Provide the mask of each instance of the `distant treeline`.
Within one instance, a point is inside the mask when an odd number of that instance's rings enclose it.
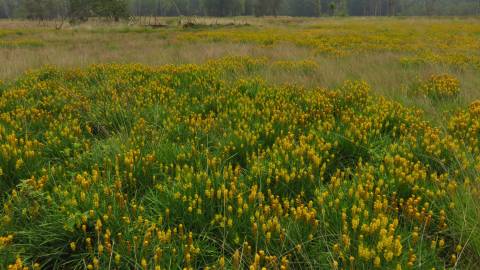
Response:
[[[201,16],[244,16],[248,15],[263,16],[275,16],[279,15],[298,16],[394,16],[423,15],[432,16],[455,15],[459,16],[466,15],[480,15],[480,0],[0,0],[0,18],[7,18],[54,19],[59,18],[79,21],[86,20],[92,16],[109,18],[117,20],[131,16],[190,16],[194,15]]]

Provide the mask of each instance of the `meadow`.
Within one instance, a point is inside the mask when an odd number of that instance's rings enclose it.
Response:
[[[97,21],[61,29],[26,21],[0,20],[0,269],[402,269],[476,269],[480,253],[480,22],[477,18],[241,18],[201,18],[181,23],[179,18],[161,18],[162,28]]]

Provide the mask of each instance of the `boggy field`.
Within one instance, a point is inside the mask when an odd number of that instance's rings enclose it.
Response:
[[[55,30],[54,23],[39,24],[34,22],[0,20],[0,80],[13,80],[28,70],[40,68],[46,65],[70,68],[87,67],[92,64],[119,63],[140,63],[153,66],[169,64],[202,64],[210,60],[231,56],[244,56],[264,59],[269,63],[255,73],[271,84],[294,84],[312,88],[317,87],[336,88],[348,80],[363,80],[372,86],[372,91],[409,106],[413,105],[426,111],[428,119],[443,123],[445,110],[450,113],[458,107],[465,107],[480,97],[479,85],[480,51],[480,21],[475,18],[328,18],[315,19],[282,17],[278,18],[261,18],[240,17],[236,18],[143,18],[143,23],[155,22],[165,27],[153,28],[123,23],[109,23],[96,20],[77,26],[65,25],[63,30]],[[432,75],[450,74],[460,81],[462,89],[457,98],[448,102],[432,102],[409,92],[419,83]]]
[[[480,255],[480,99],[479,59],[480,25],[476,19],[250,19],[248,26],[242,17],[237,24],[195,25],[189,28],[172,25],[162,29],[145,29],[137,26],[87,25],[56,31],[45,28],[22,29],[20,22],[2,22],[0,49],[4,79],[0,84],[0,212],[0,269],[436,269],[475,269]],[[44,64],[56,65],[36,69]]]

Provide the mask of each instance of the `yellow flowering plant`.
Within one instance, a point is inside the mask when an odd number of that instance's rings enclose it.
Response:
[[[2,208],[0,218],[0,266],[9,269],[85,268],[90,269],[303,269],[336,269],[375,268],[392,269],[453,267],[467,260],[461,252],[473,250],[451,218],[459,208],[452,197],[475,182],[479,173],[477,104],[451,118],[448,130],[437,128],[424,119],[422,112],[373,94],[369,85],[362,81],[348,81],[334,89],[310,89],[293,85],[273,86],[260,79],[249,77],[266,60],[247,57],[229,57],[199,65],[149,67],[140,65],[96,65],[80,70],[66,70],[49,67],[28,73],[5,87],[0,98],[0,180]]]
[[[459,80],[455,77],[451,75],[445,74],[438,75],[432,75],[426,80],[420,83],[419,90],[422,93],[432,98],[437,99],[443,99],[454,98],[460,94],[460,84]]]

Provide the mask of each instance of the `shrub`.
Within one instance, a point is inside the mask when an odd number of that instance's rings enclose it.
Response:
[[[455,77],[451,75],[445,74],[439,75],[433,75],[425,81],[421,82],[419,87],[419,91],[429,97],[435,99],[442,99],[453,98],[458,96],[460,92],[460,84],[459,80]]]

